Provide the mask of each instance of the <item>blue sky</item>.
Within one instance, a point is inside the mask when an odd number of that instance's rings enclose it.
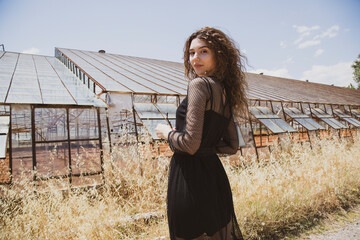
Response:
[[[346,86],[353,81],[351,64],[360,53],[360,0],[247,0],[224,0],[220,1],[206,0],[177,1],[167,0],[134,0],[130,1],[90,0],[0,0],[0,44],[4,44],[7,51],[32,53],[53,56],[55,47],[71,48],[95,51],[103,49],[110,53],[182,62],[182,51],[185,40],[192,32],[204,26],[218,27],[233,38],[248,58],[247,72],[263,72],[264,74],[335,85]]]

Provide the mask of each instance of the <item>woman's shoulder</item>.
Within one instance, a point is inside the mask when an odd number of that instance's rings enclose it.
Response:
[[[205,89],[211,93],[212,92],[216,89],[222,89],[222,83],[217,78],[209,76],[205,76],[207,77],[199,77],[192,79],[189,83],[189,90],[194,89],[201,89],[205,90]]]
[[[197,77],[193,79],[189,82],[189,86],[190,84],[193,85],[201,85],[212,84],[216,83],[219,84],[222,82],[215,77],[211,76],[205,76],[207,77],[203,76],[205,77]]]
[[[188,89],[188,93],[194,92],[194,93],[198,94],[202,93],[206,95],[207,98],[211,95],[212,91],[213,80],[209,77],[198,77],[193,79],[189,82]]]
[[[207,83],[208,81],[206,77],[197,77],[193,79],[189,82],[189,88],[195,87],[198,88],[204,87],[209,83]]]

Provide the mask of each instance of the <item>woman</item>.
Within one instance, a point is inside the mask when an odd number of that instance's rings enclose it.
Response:
[[[176,128],[172,130],[164,125],[159,125],[156,130],[159,137],[168,139],[169,144],[174,153],[170,163],[167,203],[169,231],[171,239],[243,239],[235,216],[230,185],[224,169],[216,153],[224,153],[233,154],[237,152],[238,144],[237,132],[233,119],[246,113],[247,101],[245,94],[246,85],[243,71],[242,56],[232,40],[220,30],[206,27],[195,32],[187,39],[184,49],[184,62],[186,76],[190,79],[187,96],[178,107],[176,114]]]

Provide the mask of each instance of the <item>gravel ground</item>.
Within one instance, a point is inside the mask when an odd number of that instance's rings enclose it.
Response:
[[[300,236],[294,237],[285,237],[283,240],[330,240],[360,240],[360,204],[347,211],[343,211],[330,215],[326,218],[322,220],[318,225],[308,231],[303,232]]]
[[[349,222],[344,225],[345,226],[338,227],[334,227],[334,229],[325,232],[321,234],[315,234],[300,238],[302,239],[313,240],[360,240],[360,219],[357,219],[350,223]]]

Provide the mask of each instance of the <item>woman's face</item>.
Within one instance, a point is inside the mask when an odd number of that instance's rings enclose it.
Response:
[[[216,62],[215,61],[215,55],[213,51],[208,47],[206,42],[200,39],[196,38],[194,39],[193,39],[190,45],[189,52],[189,58],[191,65],[198,76],[208,76],[212,75],[215,71]]]

